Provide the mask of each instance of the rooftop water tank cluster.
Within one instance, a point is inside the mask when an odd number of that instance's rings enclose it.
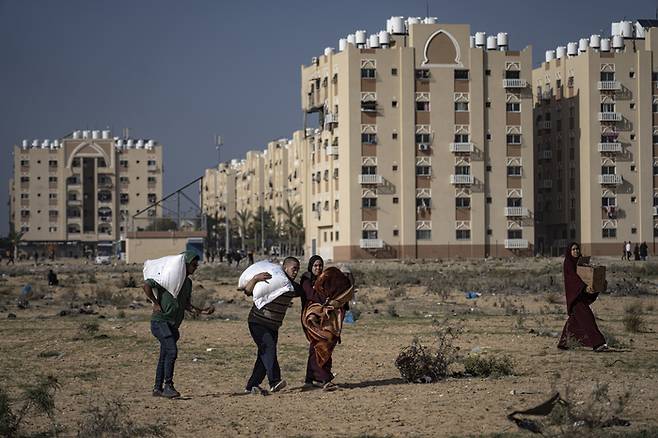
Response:
[[[410,17],[394,16],[386,21],[386,29],[369,35],[365,30],[358,30],[348,35],[344,38],[339,39],[338,46],[338,51],[344,51],[348,45],[352,45],[358,48],[390,48],[391,35],[407,35],[412,25],[419,24],[437,24],[437,17]],[[324,52],[327,55],[333,53],[333,48],[327,47]]]
[[[492,50],[507,51],[509,48],[509,38],[507,32],[500,32],[495,35],[488,35],[484,32],[476,32],[475,35],[470,36],[470,48],[481,48],[487,50]]]
[[[545,61],[550,62],[551,60],[577,56],[582,53],[585,53],[589,49],[602,52],[620,52],[624,50],[625,46],[624,39],[645,38],[646,30],[640,22],[621,21],[611,23],[611,37],[601,37],[601,35],[593,34],[588,38],[582,38],[577,42],[570,42],[565,46],[559,46],[554,50],[547,50],[545,53]]]
[[[21,149],[59,149],[62,145],[58,139],[53,140],[47,139],[40,140],[38,139],[34,139],[31,141],[23,138],[21,145]]]
[[[114,147],[120,150],[135,149],[143,149],[150,150],[157,144],[155,140],[149,139],[143,139],[121,138],[115,137],[114,140]]]

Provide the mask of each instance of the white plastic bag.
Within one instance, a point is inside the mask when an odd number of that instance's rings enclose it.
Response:
[[[253,299],[254,303],[258,309],[269,303],[286,292],[294,290],[293,286],[280,265],[267,261],[261,261],[251,265],[244,270],[239,279],[238,287],[243,288],[256,275],[263,272],[267,272],[273,277],[266,282],[262,281],[256,284],[253,291]]]
[[[186,277],[186,267],[183,253],[178,255],[167,256],[158,259],[145,261],[143,271],[144,280],[152,279],[176,298],[182,287]]]

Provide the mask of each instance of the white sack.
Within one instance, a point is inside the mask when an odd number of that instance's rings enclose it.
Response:
[[[167,256],[158,259],[145,261],[143,271],[144,280],[151,279],[155,281],[173,296],[176,297],[180,291],[186,278],[186,267],[183,253],[178,255]]]
[[[256,275],[263,272],[267,272],[273,277],[266,282],[262,281],[256,284],[253,291],[253,299],[254,303],[258,309],[269,303],[286,292],[294,290],[293,286],[280,265],[267,261],[261,261],[248,266],[240,276],[238,287],[243,288]]]

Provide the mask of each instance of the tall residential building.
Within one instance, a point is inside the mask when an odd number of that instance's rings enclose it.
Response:
[[[22,247],[25,251],[53,249],[60,255],[80,255],[106,249],[114,242],[122,238],[132,225],[131,216],[162,198],[162,146],[151,140],[112,137],[110,130],[75,131],[61,139],[24,141],[21,146],[14,146],[13,188],[10,198],[14,228],[24,233]],[[159,207],[149,210],[150,217],[159,216]]]
[[[658,49],[658,20],[639,20],[635,22],[625,21],[612,24],[611,38],[593,35],[546,52],[546,62],[533,71],[533,85],[536,89],[534,115],[536,167],[536,196],[537,250],[548,255],[559,255],[570,241],[581,241],[583,253],[595,255],[619,255],[624,241],[645,242],[654,247],[658,214],[658,62],[653,53]]]
[[[317,128],[309,131],[307,161],[304,167],[306,250],[334,260],[379,257],[409,258],[532,254],[534,245],[532,93],[530,87],[532,54],[530,46],[521,51],[509,50],[507,33],[486,36],[482,31],[472,36],[468,24],[438,24],[435,18],[391,17],[386,30],[370,35],[360,30],[339,41],[339,51],[328,48],[308,66],[302,66],[301,103],[307,119],[318,117]]]

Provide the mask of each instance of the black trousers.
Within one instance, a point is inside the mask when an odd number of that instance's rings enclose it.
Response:
[[[267,375],[270,386],[276,385],[281,379],[281,372],[277,357],[277,351],[278,331],[260,324],[254,323],[249,323],[249,331],[258,349],[257,356],[251,376],[248,381],[245,389],[250,390],[254,387],[260,385]]]

